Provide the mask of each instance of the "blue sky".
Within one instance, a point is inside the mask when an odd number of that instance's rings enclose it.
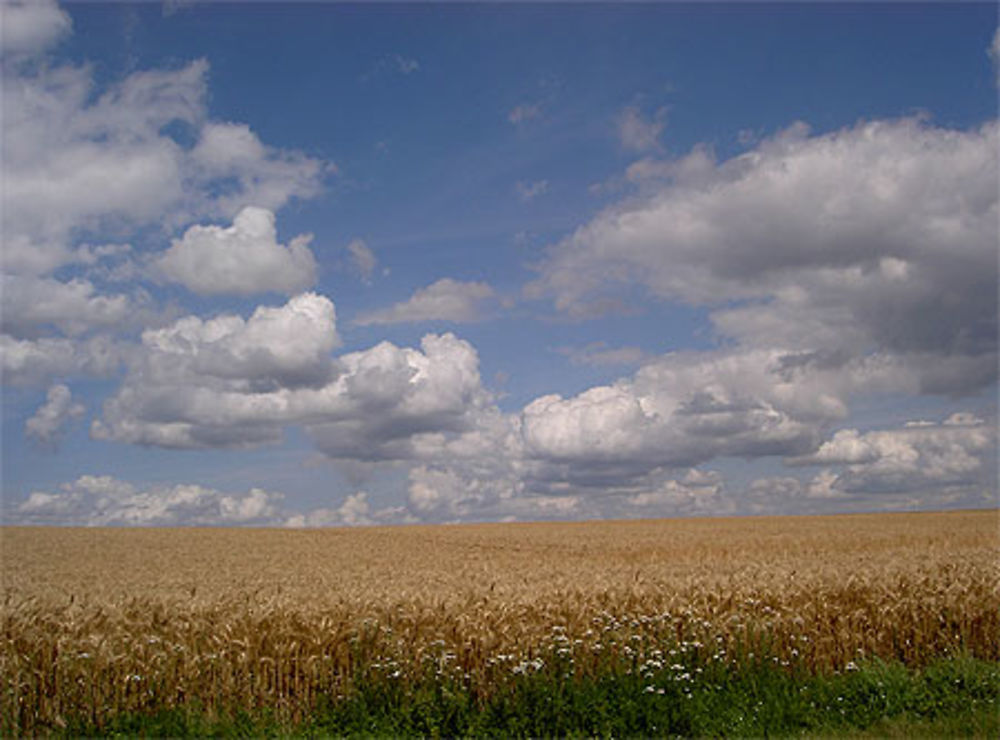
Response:
[[[67,4],[3,2],[3,520],[8,523],[324,525],[525,519],[767,514],[996,506],[997,502],[997,12],[994,4],[815,4],[381,5],[222,3]]]

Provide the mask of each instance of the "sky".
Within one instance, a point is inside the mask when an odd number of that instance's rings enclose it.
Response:
[[[0,365],[2,369],[2,520],[4,524],[309,526],[929,510],[997,506],[998,122],[1000,44],[995,3],[607,4],[67,3],[2,0]]]

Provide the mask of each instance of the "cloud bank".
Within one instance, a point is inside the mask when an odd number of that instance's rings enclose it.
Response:
[[[868,123],[817,137],[797,125],[730,161],[717,163],[703,150],[644,171],[640,198],[627,198],[549,249],[531,291],[570,315],[583,316],[624,285],[642,284],[653,301],[707,304],[722,343],[718,349],[628,357],[641,365],[635,373],[568,397],[545,394],[513,412],[502,412],[479,377],[477,350],[452,335],[426,335],[419,351],[386,343],[337,357],[330,355],[336,334],[332,308],[319,312],[312,340],[285,352],[284,373],[266,355],[239,353],[229,346],[282,347],[283,331],[251,343],[237,339],[256,319],[215,319],[232,330],[206,329],[195,316],[143,337],[144,353],[92,429],[96,437],[178,447],[243,446],[274,442],[288,425],[302,425],[319,450],[337,462],[410,464],[405,516],[420,518],[591,516],[790,510],[806,502],[853,501],[866,493],[872,506],[905,489],[921,491],[924,500],[981,502],[996,464],[991,426],[957,417],[928,426],[863,432],[841,428],[856,400],[881,393],[973,393],[996,380],[996,168],[996,125],[965,132],[935,128],[918,119]],[[488,285],[445,279],[415,293],[410,300],[357,320],[368,325],[425,320],[470,321],[480,316],[480,304],[494,295]],[[707,465],[734,458],[784,460],[794,474],[730,488]],[[317,305],[327,299],[299,297],[271,312],[285,316],[297,300]]]
[[[207,60],[141,70],[103,84],[92,66],[61,63],[43,55],[72,31],[72,20],[52,1],[3,4],[4,187],[0,191],[0,359],[5,387],[34,387],[39,394],[23,417],[25,436],[54,447],[85,411],[69,383],[82,379],[109,381],[110,390],[89,430],[94,440],[176,449],[233,449],[275,444],[293,427],[320,453],[342,469],[394,469],[404,482],[395,505],[379,508],[366,490],[310,512],[285,511],[280,493],[255,488],[237,495],[189,484],[142,486],[106,476],[84,475],[53,492],[35,491],[8,515],[24,523],[333,525],[426,520],[584,517],[820,510],[825,506],[996,505],[996,412],[950,412],[935,420],[862,426],[850,412],[873,397],[970,399],[997,383],[998,126],[995,120],[963,131],[920,117],[867,121],[821,134],[798,122],[768,138],[745,137],[746,152],[721,160],[704,144],[677,158],[664,155],[667,111],[628,106],[615,120],[620,149],[640,157],[612,182],[615,201],[534,256],[535,279],[523,290],[526,300],[550,303],[562,320],[599,319],[614,311],[670,311],[674,306],[701,307],[710,320],[709,348],[652,355],[638,347],[595,344],[566,352],[572,363],[624,367],[618,379],[507,406],[482,382],[478,348],[452,333],[427,333],[414,348],[385,342],[342,353],[334,299],[317,291],[318,269],[309,234],[279,241],[278,213],[292,202],[317,196],[336,167],[304,152],[269,145],[246,123],[212,118]],[[385,327],[432,321],[468,323],[486,320],[499,297],[488,283],[442,278],[395,304],[356,317],[356,326]],[[732,482],[720,470],[740,459],[783,465],[782,474]],[[380,262],[363,239],[345,247],[352,269],[367,284]],[[542,113],[541,104],[522,102],[506,114],[522,139]],[[421,65],[402,54],[379,59],[373,73],[413,75]],[[548,181],[510,180],[526,203],[548,192]],[[988,52],[996,60],[998,34]]]
[[[217,526],[274,524],[283,495],[255,488],[244,494],[229,494],[198,485],[185,484],[151,487],[140,489],[130,483],[107,476],[84,475],[72,482],[65,484],[55,493],[35,491],[16,509],[16,521],[26,524],[104,526]]]

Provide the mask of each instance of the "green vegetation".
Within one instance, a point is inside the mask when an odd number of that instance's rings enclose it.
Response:
[[[694,736],[839,735],[863,737],[1000,737],[1000,664],[963,657],[938,660],[919,670],[875,660],[850,664],[845,672],[813,676],[771,658],[747,657],[735,663],[689,654],[679,660],[646,660],[643,664],[594,676],[567,676],[564,665],[535,663],[528,667],[514,666],[510,678],[488,695],[477,695],[458,679],[431,673],[416,681],[395,680],[391,674],[374,671],[346,697],[322,699],[310,716],[294,720],[269,710],[229,715],[205,712],[193,704],[152,715],[119,716],[100,727],[80,717],[49,729],[54,733],[72,735],[201,736],[369,735],[394,736]]]

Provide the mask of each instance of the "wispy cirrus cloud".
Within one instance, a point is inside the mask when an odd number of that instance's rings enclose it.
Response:
[[[416,72],[420,69],[420,64],[417,59],[408,57],[398,53],[384,56],[376,61],[369,70],[364,73],[360,79],[363,82],[368,82],[382,75],[392,73],[408,76]]]
[[[545,179],[531,182],[521,181],[516,182],[514,188],[515,192],[520,199],[525,202],[531,201],[547,193],[549,184]]]
[[[617,120],[619,140],[622,146],[630,151],[643,152],[656,151],[661,149],[660,138],[666,126],[667,109],[663,107],[659,108],[650,116],[644,116],[638,105],[629,105],[619,115]]]
[[[376,255],[363,239],[357,238],[348,243],[346,247],[350,257],[352,267],[364,282],[369,283],[377,266],[378,262]]]
[[[542,107],[540,103],[524,103],[517,105],[508,112],[507,118],[510,123],[516,125],[520,125],[540,117],[542,112]]]
[[[997,85],[1000,86],[1000,28],[997,28],[993,36],[992,41],[987,50],[988,55],[992,61],[996,77]]]

